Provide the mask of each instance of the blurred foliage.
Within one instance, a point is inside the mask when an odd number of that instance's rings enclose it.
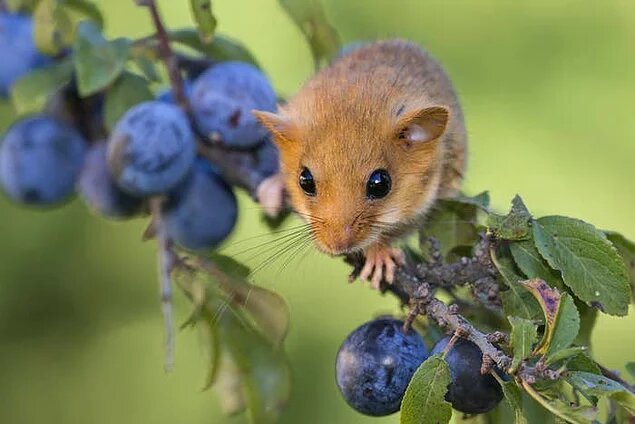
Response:
[[[463,101],[470,138],[470,156],[466,192],[489,188],[493,199],[504,202],[519,192],[536,215],[559,214],[579,217],[601,228],[611,228],[635,239],[635,201],[630,184],[635,180],[635,121],[630,117],[635,110],[627,93],[635,92],[635,3],[628,0],[588,1],[578,0],[518,2],[499,0],[468,1],[356,0],[343,2],[323,0],[326,14],[345,42],[394,36],[407,37],[425,46],[446,66]],[[157,298],[154,245],[141,243],[142,220],[116,225],[91,216],[77,202],[59,210],[44,213],[21,210],[1,198],[0,203],[0,335],[0,423],[79,422],[103,423],[242,422],[242,418],[220,418],[218,400],[210,393],[193,390],[191,381],[204,381],[204,359],[197,348],[196,333],[185,329],[177,337],[176,371],[167,376],[163,373],[162,324]],[[370,420],[354,412],[341,399],[333,381],[334,356],[342,340],[356,326],[378,312],[395,312],[396,303],[357,285],[345,285],[347,270],[341,262],[312,252],[302,261],[269,260],[264,250],[274,250],[275,235],[254,237],[268,232],[258,218],[258,208],[243,196],[240,225],[224,250],[258,269],[261,262],[268,263],[253,279],[281,293],[289,303],[293,323],[285,350],[294,368],[294,390],[282,423],[364,423]],[[243,41],[283,95],[291,95],[313,70],[312,55],[299,30],[274,0],[215,0],[213,5],[219,32]],[[621,320],[601,315],[592,339],[594,355],[611,369],[635,358],[635,315],[631,315]],[[109,36],[143,37],[150,29],[148,14],[131,0],[100,0]],[[171,0],[159,2],[172,29],[192,25],[191,11]],[[179,295],[176,300],[177,317],[187,318],[188,302]],[[3,128],[13,115],[9,108],[2,104],[0,114]],[[397,415],[372,422],[398,422]],[[246,250],[267,241],[266,249]],[[506,203],[492,205],[504,212]]]

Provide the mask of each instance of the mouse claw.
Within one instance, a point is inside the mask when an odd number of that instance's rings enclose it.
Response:
[[[256,190],[256,197],[264,212],[269,216],[275,218],[284,209],[284,195],[285,189],[284,184],[284,180],[281,174],[275,174],[263,180],[258,186]]]
[[[390,284],[394,281],[395,273],[397,266],[405,265],[405,254],[401,249],[383,246],[372,246],[366,253],[366,260],[359,274],[359,279],[363,281],[370,281],[372,288],[379,290],[382,280]]]

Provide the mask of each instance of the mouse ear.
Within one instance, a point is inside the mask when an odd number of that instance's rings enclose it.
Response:
[[[402,141],[408,146],[424,143],[438,139],[445,132],[449,118],[449,111],[446,107],[435,106],[422,109],[417,109],[407,112],[399,117],[397,125],[397,138]]]
[[[274,137],[275,141],[279,144],[283,142],[290,142],[290,132],[291,126],[288,118],[283,115],[265,111],[252,110],[252,114],[255,116],[262,126],[266,128]]]

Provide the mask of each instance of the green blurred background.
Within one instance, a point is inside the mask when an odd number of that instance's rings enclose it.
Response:
[[[582,218],[601,228],[614,229],[635,240],[635,109],[632,98],[635,93],[635,3],[630,0],[489,1],[324,0],[327,14],[345,41],[398,36],[412,39],[427,48],[446,66],[458,90],[465,109],[470,140],[469,171],[465,187],[469,194],[489,188],[495,205],[504,210],[515,193],[520,193],[535,215],[562,214]],[[89,214],[80,201],[47,213],[20,209],[1,198],[0,207],[0,423],[240,423],[244,418],[222,418],[214,392],[201,392],[205,366],[194,331],[178,333],[175,371],[168,375],[163,372],[162,323],[157,292],[154,244],[139,241],[145,222],[110,223]],[[398,416],[378,420],[358,415],[342,402],[334,382],[334,357],[341,341],[352,329],[379,312],[396,311],[396,303],[361,286],[346,284],[347,268],[338,261],[313,253],[305,261],[282,268],[282,260],[257,273],[256,282],[279,291],[290,304],[293,325],[286,347],[294,369],[294,392],[283,423],[398,423]],[[252,51],[283,95],[292,95],[312,71],[309,51],[300,34],[274,0],[215,0],[214,5],[221,32],[241,40]],[[621,369],[625,361],[635,359],[635,315],[622,319],[601,317],[593,338],[595,354],[607,367]],[[142,36],[150,29],[147,12],[135,7],[132,0],[102,0],[110,35]],[[266,231],[255,205],[243,195],[239,228],[227,243],[229,253],[242,250],[231,244]],[[160,3],[170,26],[191,25],[187,1],[165,0]],[[179,320],[187,316],[187,303],[178,292],[175,301]],[[259,257],[246,262],[257,266]]]

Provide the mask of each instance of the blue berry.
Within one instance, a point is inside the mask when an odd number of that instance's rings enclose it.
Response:
[[[201,250],[214,248],[225,239],[233,230],[237,217],[237,204],[235,196],[230,186],[216,173],[208,162],[202,159],[197,159],[187,180],[173,192],[169,196],[163,208],[163,220],[168,236],[183,247],[192,250]]]
[[[50,59],[38,51],[34,44],[32,33],[33,29],[32,21],[29,16],[20,14],[0,14],[0,52],[2,52],[2,63],[0,66],[0,97],[7,97],[12,86],[15,81],[32,70],[43,66],[49,63]]]
[[[251,148],[257,145],[266,134],[265,130],[257,121],[251,112],[255,109],[270,111],[274,111],[276,107],[276,95],[267,78],[255,67],[249,64],[240,62],[222,62],[212,66],[204,72],[195,80],[191,96],[191,103],[197,127],[202,134],[213,139],[218,135],[227,146],[242,148]]]
[[[405,334],[402,329],[405,322],[390,318],[379,318],[361,326],[351,333],[341,346],[336,359],[336,377],[338,386],[344,398],[350,406],[359,412],[367,415],[380,416],[391,414],[398,411],[406,389],[415,371],[429,355],[421,337],[412,329]]]
[[[85,139],[73,128],[61,121],[44,115],[30,117],[17,121],[9,128],[0,147],[0,182],[10,198],[19,203],[42,206],[55,204],[64,201],[74,193],[75,185],[82,166],[86,149]]]
[[[256,160],[255,169],[266,178],[278,172],[279,168],[279,153],[277,148],[270,138],[271,137],[266,137],[259,146],[255,149],[255,156]]]
[[[452,381],[448,388],[446,400],[451,403],[454,409],[469,414],[480,414],[491,410],[502,400],[503,394],[501,386],[491,374],[481,375],[482,353],[476,344],[467,340],[459,338],[446,355],[445,359],[450,369]],[[432,350],[432,354],[443,352],[451,337],[446,337],[438,342]],[[499,375],[506,378],[501,371],[495,368]]]
[[[137,105],[129,110],[116,125],[108,144],[108,163],[116,182],[124,191],[136,196],[149,196],[168,192],[174,188],[185,178],[195,158],[195,139],[186,116],[178,107],[159,101],[149,101]]]
[[[89,207],[105,217],[114,218],[123,218],[133,216],[140,212],[143,203],[141,199],[130,195],[124,192],[116,185],[108,168],[106,160],[107,156],[107,147],[105,143],[96,143],[89,151],[86,157],[85,163],[79,181],[79,189],[80,193]]]

